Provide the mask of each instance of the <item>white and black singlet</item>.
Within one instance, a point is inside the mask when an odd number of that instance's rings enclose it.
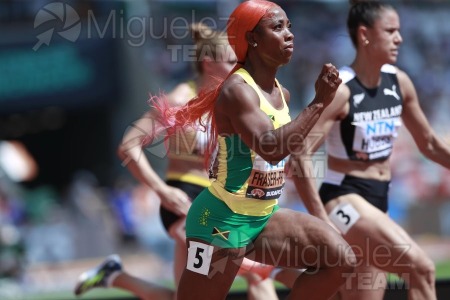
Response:
[[[401,117],[403,101],[397,78],[397,69],[391,65],[384,65],[381,70],[381,85],[375,88],[368,88],[364,87],[355,75],[354,71],[348,67],[343,68],[340,72],[341,77],[350,90],[349,105],[349,111],[347,116],[342,120],[335,122],[327,138],[326,143],[329,155],[342,159],[359,160],[385,160],[390,156],[398,130],[401,125]]]
[[[345,67],[340,70],[340,77],[350,90],[348,115],[343,119],[334,123],[326,139],[326,144],[328,155],[344,160],[373,161],[382,161],[388,159],[392,152],[394,141],[397,136],[398,130],[402,123],[401,116],[403,105],[403,99],[401,94],[397,77],[397,69],[391,65],[384,65],[381,70],[381,84],[375,88],[367,88],[362,85],[351,68]],[[380,210],[386,212],[388,208],[388,193],[390,181],[383,181],[361,178],[341,173],[329,169],[319,191],[321,199],[324,204],[340,196],[352,193],[358,194]]]

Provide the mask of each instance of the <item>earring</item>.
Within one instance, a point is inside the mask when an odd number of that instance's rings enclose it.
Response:
[[[368,40],[364,40],[364,44],[366,47],[369,43],[369,41]]]
[[[257,43],[255,42],[251,45],[255,48],[257,47]]]

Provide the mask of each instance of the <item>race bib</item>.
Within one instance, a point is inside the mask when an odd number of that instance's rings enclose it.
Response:
[[[333,209],[329,215],[330,219],[337,228],[345,235],[351,227],[356,223],[360,216],[358,212],[351,204],[347,203],[343,203],[338,205]]]
[[[249,177],[247,190],[246,191],[246,197],[261,200],[269,200],[278,199],[282,193],[285,181],[284,180],[284,174],[285,160],[280,161],[277,165],[272,165],[267,162],[258,155],[254,159],[253,167],[252,171]]]
[[[359,153],[360,159],[369,160],[377,159],[383,157],[387,157],[391,154],[394,142],[398,134],[398,130],[402,123],[401,122],[399,117],[372,121],[366,121],[354,122],[351,124],[355,126],[355,131],[352,150]]]
[[[198,242],[190,241],[189,244],[187,263],[187,269],[193,272],[198,273],[204,275],[208,275],[211,263],[212,256],[214,247],[213,246]]]

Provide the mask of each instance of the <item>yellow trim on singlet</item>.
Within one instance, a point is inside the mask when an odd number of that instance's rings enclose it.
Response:
[[[226,137],[218,136],[219,151],[217,158],[219,164],[217,178],[208,189],[215,196],[223,201],[233,212],[245,215],[256,216],[265,216],[271,214],[278,201],[278,197],[271,196],[270,199],[257,199],[251,194],[247,195],[248,192],[263,193],[263,197],[267,196],[272,191],[278,188],[280,191],[284,183],[284,179],[280,180],[281,184],[275,187],[271,190],[269,184],[259,187],[254,183],[249,186],[251,180],[258,182],[253,176],[270,173],[270,169],[264,169],[265,163],[260,156],[246,146],[240,139],[238,135],[232,135]],[[289,109],[285,100],[281,86],[275,78],[275,82],[281,94],[283,104],[283,108],[279,110],[276,109],[268,102],[251,76],[245,69],[240,69],[234,73],[239,75],[255,90],[259,97],[260,103],[260,109],[266,113],[271,120],[275,129],[289,122],[290,122]],[[284,160],[274,167],[276,174],[283,174]],[[228,152],[233,154],[228,158]],[[259,164],[259,168],[254,164]]]
[[[186,82],[190,89],[191,89],[191,93],[188,98],[189,98],[189,101],[192,97],[193,99],[197,94],[197,86],[195,81],[194,80],[190,80]]]
[[[223,189],[219,188],[218,189],[213,183],[208,189],[214,196],[221,200],[235,213],[252,216],[265,216],[270,214],[278,203],[278,199],[272,200],[264,200],[250,199],[245,197],[245,195],[238,195],[230,193]]]
[[[277,86],[281,95],[283,104],[283,108],[279,110],[273,107],[271,103],[266,99],[259,87],[255,82],[251,76],[246,70],[241,68],[234,73],[241,76],[246,82],[248,84],[255,90],[259,97],[260,103],[260,109],[268,115],[273,115],[275,120],[275,121],[271,120],[274,126],[274,129],[276,129],[287,123],[291,121],[289,113],[289,109],[287,104],[285,100],[284,94],[280,84],[276,78],[275,79],[276,86]]]
[[[185,161],[186,162],[204,162],[204,154],[195,154],[191,153],[192,147],[192,143],[197,143],[196,139],[198,138],[197,132],[193,129],[189,129],[182,133],[186,136],[181,136],[175,135],[170,137],[170,140],[168,152],[168,158],[171,159],[179,160],[181,164]],[[202,176],[198,175],[181,172],[176,172],[168,171],[166,175],[166,180],[174,180],[182,182],[196,185],[206,187],[210,186],[210,180]],[[197,86],[195,80],[190,80],[186,82],[186,83],[190,89],[188,100],[194,98],[197,94]],[[186,149],[183,149],[183,145],[187,147]],[[177,138],[181,139],[177,143]],[[192,140],[188,139],[192,137]],[[186,146],[185,143],[189,143]]]
[[[193,184],[201,186],[206,187],[210,186],[211,183],[209,179],[201,176],[192,174],[184,173],[172,172],[168,172],[166,176],[166,180],[176,180],[182,182]]]

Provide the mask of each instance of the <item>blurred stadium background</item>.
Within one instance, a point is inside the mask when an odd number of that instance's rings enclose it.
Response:
[[[148,109],[146,101],[150,95],[169,90],[192,75],[192,42],[186,27],[189,23],[201,21],[220,29],[225,28],[226,18],[239,1],[186,1],[180,0],[138,1],[92,1],[0,0],[0,299],[73,299],[71,292],[79,273],[98,263],[108,254],[119,253],[127,270],[148,280],[171,285],[173,243],[166,236],[158,217],[158,200],[152,192],[135,183],[114,153],[127,127]],[[405,132],[398,141],[392,161],[394,174],[390,199],[390,212],[393,218],[406,228],[437,264],[439,280],[450,279],[450,172],[424,159]],[[398,65],[409,73],[416,85],[423,109],[436,131],[450,142],[450,84],[450,3],[446,1],[405,1],[392,2],[400,14],[403,39]],[[291,19],[296,37],[295,53],[290,64],[280,70],[278,78],[291,92],[291,108],[293,115],[307,105],[313,94],[313,83],[323,63],[332,62],[338,66],[351,63],[354,53],[345,27],[348,1],[278,1]],[[288,185],[281,204],[300,210],[304,209],[294,190]],[[92,291],[83,299],[125,297],[131,294],[115,291]],[[165,161],[161,152],[151,150],[147,154],[160,174],[164,174]],[[18,160],[17,151],[26,149],[37,165]],[[320,178],[323,156],[316,159]],[[236,282],[235,290],[242,289],[242,283]]]

